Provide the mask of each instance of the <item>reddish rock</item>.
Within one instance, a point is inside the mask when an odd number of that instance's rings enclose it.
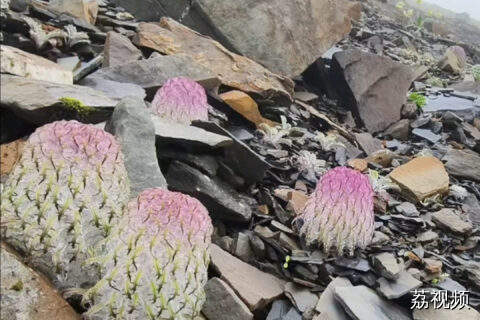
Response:
[[[22,138],[9,143],[0,145],[0,175],[9,174],[12,170],[14,166],[20,158],[25,142]]]
[[[256,102],[247,94],[241,91],[234,90],[232,91],[226,92],[220,95],[221,99],[232,108],[239,113],[248,120],[255,124],[257,127],[263,123],[268,125],[272,127],[276,127],[277,123],[265,118],[261,115]]]
[[[448,192],[449,184],[449,177],[442,162],[434,157],[418,157],[403,165],[398,167],[390,173],[390,178],[401,187],[404,196],[413,201],[423,201],[425,198],[433,196],[437,194],[443,194]]]

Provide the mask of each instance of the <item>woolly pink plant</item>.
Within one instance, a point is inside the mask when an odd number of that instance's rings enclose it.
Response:
[[[98,240],[109,236],[113,228],[119,221],[127,204],[130,190],[127,174],[120,147],[112,135],[94,126],[72,121],[57,121],[38,128],[29,138],[25,145],[21,158],[8,178],[1,196],[2,231],[3,240],[24,254],[32,264],[50,277],[59,288],[79,286],[95,278],[97,271],[81,269],[81,265],[87,257],[89,248],[93,247]]]
[[[374,226],[373,197],[374,193],[368,177],[355,170],[344,167],[338,167],[327,172],[318,183],[314,192],[306,203],[303,213],[295,219],[294,224],[301,236],[305,238],[307,245],[314,243],[323,244],[323,249],[327,252],[334,246],[341,256],[346,249],[352,255],[356,247],[364,248],[370,243],[373,236]]]
[[[207,97],[204,88],[196,82],[190,79],[182,77],[170,79],[158,90],[152,102],[152,111],[161,117],[181,123],[188,124],[195,120],[208,120],[208,108]]]
[[[104,278],[83,295],[85,299],[92,300],[94,305],[88,313],[96,319],[192,319],[199,315],[205,300],[204,286],[208,278],[207,271],[210,257],[209,249],[213,227],[207,210],[198,200],[187,195],[158,188],[144,190],[136,199],[129,203],[125,223],[118,235],[119,241],[109,241],[111,256],[99,260],[106,261]]]

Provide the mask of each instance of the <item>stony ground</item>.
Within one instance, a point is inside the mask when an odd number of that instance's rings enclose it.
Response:
[[[212,1],[202,0],[190,8],[165,7],[172,17],[156,23],[141,22],[113,1],[2,1],[1,66],[1,176],[3,184],[21,154],[25,139],[39,126],[60,119],[75,119],[104,128],[121,141],[133,195],[146,188],[162,186],[197,197],[208,209],[213,220],[214,231],[206,301],[202,312],[205,319],[266,319],[270,320],[305,319],[480,319],[480,139],[480,76],[473,65],[480,63],[479,44],[461,40],[461,34],[449,34],[437,19],[418,26],[395,10],[382,1],[370,0],[355,4],[345,0],[332,7],[325,1],[311,1],[316,9],[307,20],[297,8],[284,8],[275,1],[252,12],[241,10],[237,21],[256,21],[260,11],[279,26],[275,38],[258,25],[245,23],[246,33],[225,16],[228,10],[239,10],[237,2],[226,1],[217,7]],[[351,257],[338,257],[306,245],[290,223],[300,213],[320,177],[331,168],[347,165],[369,176],[375,191],[375,232],[371,244]],[[84,309],[73,299],[53,289],[46,278],[22,263],[23,258],[2,243],[1,319],[79,319]],[[190,77],[207,89],[210,104],[209,121],[197,121],[188,126],[151,118],[146,110],[157,90],[170,78],[180,76]],[[206,13],[222,37],[194,24],[199,11]],[[308,20],[331,22],[316,29]],[[145,9],[134,12],[146,20]],[[297,22],[301,26],[291,25],[285,15]],[[196,30],[215,38],[203,37]]]

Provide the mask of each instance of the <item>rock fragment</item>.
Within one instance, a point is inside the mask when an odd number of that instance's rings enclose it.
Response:
[[[237,294],[244,301],[251,311],[255,311],[264,307],[283,294],[284,281],[281,280],[269,274],[263,272],[250,265],[245,263],[231,255],[215,245],[211,245],[211,264],[215,271],[219,274],[221,279],[228,283]]]
[[[410,320],[411,318],[407,311],[393,303],[384,299],[379,296],[371,289],[362,285],[363,286],[347,287],[339,287],[335,288],[335,297],[342,305],[349,316],[356,320],[370,320],[374,319],[383,320]]]
[[[102,92],[84,86],[62,84],[28,79],[9,75],[1,74],[0,85],[1,104],[14,112],[19,117],[33,124],[40,125],[64,118],[81,118],[84,120],[95,123],[105,121],[111,114],[117,102],[107,96]],[[61,100],[66,99],[67,104]]]
[[[350,50],[334,53],[332,63],[332,70],[335,75],[335,82],[338,87],[339,95],[343,98],[342,103],[351,107],[359,123],[363,123],[370,133],[378,132],[384,130],[394,123],[400,120],[402,107],[406,101],[406,94],[413,80],[413,74],[409,67],[393,61],[389,58],[363,52],[359,50]]]
[[[125,36],[113,31],[107,32],[107,35],[104,50],[104,56],[103,67],[107,67],[111,66],[120,65],[130,62],[140,60],[143,56],[141,51],[131,43],[131,41]]]
[[[146,189],[160,187],[166,189],[167,185],[166,181],[159,167],[156,153],[155,142],[155,129],[148,110],[144,102],[141,98],[135,98],[126,98],[117,105],[110,120],[106,124],[105,130],[113,134],[121,146],[125,165],[131,186],[131,197],[135,197],[142,191]]]
[[[238,297],[230,286],[221,279],[214,277],[209,280],[205,286],[206,300],[201,312],[210,320],[248,320],[253,319],[253,315],[243,301]]]
[[[42,276],[27,266],[22,262],[22,258],[15,253],[8,247],[2,243],[0,249],[1,262],[2,262],[0,287],[1,295],[0,303],[2,319],[23,319],[40,320],[44,319],[59,320],[80,320],[81,318],[62,297],[58,291]]]
[[[445,166],[447,170],[451,175],[462,178],[470,179],[475,181],[480,182],[480,156],[476,153],[469,150],[465,150],[449,149],[447,153],[442,160],[446,161]]]
[[[437,194],[443,194],[448,192],[449,182],[449,177],[442,162],[436,158],[432,157],[418,157],[405,164],[398,167],[390,173],[390,178],[402,188],[402,193],[409,199],[413,201],[423,201],[425,198],[433,196]]]
[[[453,209],[445,208],[437,212],[433,213],[432,217],[432,221],[439,227],[458,234],[468,234],[472,231],[473,227],[472,223],[461,217],[461,213]]]
[[[73,84],[73,76],[72,72],[51,61],[37,55],[31,54],[11,46],[1,45],[0,48],[0,67],[1,73],[6,73],[23,77],[28,79],[39,80],[62,84]]]

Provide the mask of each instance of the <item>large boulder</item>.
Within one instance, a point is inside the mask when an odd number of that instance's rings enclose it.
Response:
[[[281,75],[292,76],[299,74],[331,47],[345,37],[351,31],[351,19],[358,19],[360,15],[360,5],[346,0],[319,0],[297,1],[269,0],[247,0],[243,1],[229,0],[196,0],[192,6],[188,0],[145,0],[141,7],[129,0],[116,0],[116,2],[135,14],[140,20],[157,21],[162,16],[169,16],[178,20],[199,32],[214,37],[229,49],[253,59],[265,66],[272,71]]]
[[[222,84],[248,93],[256,94],[268,99],[278,98],[278,100],[291,100],[294,84],[290,79],[273,73],[260,64],[246,57],[231,52],[216,41],[207,38],[187,27],[170,18],[162,18],[159,23],[139,23],[138,32],[132,41],[138,46],[155,50],[168,57],[174,57],[180,55],[185,56],[189,65],[194,64],[195,68],[203,68],[213,73],[221,80]]]
[[[356,50],[350,50],[334,53],[332,63],[332,73],[338,92],[338,96],[342,99],[342,103],[347,106],[351,106],[353,112],[357,119],[358,123],[363,125],[372,133],[384,130],[394,123],[400,120],[402,106],[406,101],[407,92],[414,78],[413,72],[409,67],[393,61],[389,58]]]

